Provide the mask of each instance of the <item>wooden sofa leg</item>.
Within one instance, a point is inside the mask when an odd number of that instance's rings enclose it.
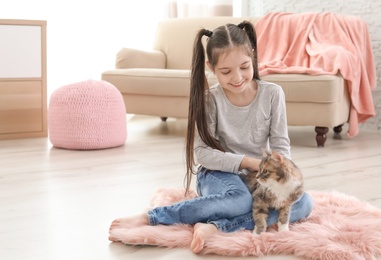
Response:
[[[162,122],[166,122],[167,118],[168,117],[160,117]]]
[[[333,129],[336,134],[340,134],[342,131],[343,124],[339,125],[333,128]]]
[[[315,132],[317,133],[316,138],[317,146],[320,147],[324,147],[325,142],[327,138],[327,136],[326,134],[328,133],[329,129],[328,127],[317,127],[319,126],[315,127]]]

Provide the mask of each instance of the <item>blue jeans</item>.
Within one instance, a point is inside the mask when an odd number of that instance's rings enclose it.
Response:
[[[150,225],[154,225],[161,224],[165,225],[178,224],[194,224],[200,222],[213,224],[220,230],[226,232],[231,232],[242,229],[253,230],[255,225],[252,216],[252,196],[248,189],[240,177],[236,174],[218,171],[211,171],[203,168],[197,175],[197,189],[199,197],[168,206],[158,207],[148,212],[148,216]],[[307,217],[313,209],[313,202],[311,197],[305,192],[298,201],[293,204],[290,216],[290,222],[294,222]],[[267,222],[269,226],[278,222],[278,212],[275,210],[271,210]]]

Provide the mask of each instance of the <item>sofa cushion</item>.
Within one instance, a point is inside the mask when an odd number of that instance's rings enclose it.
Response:
[[[139,68],[141,69],[123,69],[106,71],[102,75],[102,79],[108,81],[117,87],[121,93],[128,94],[150,95],[157,96],[183,96],[189,97],[190,74],[190,70],[153,69]],[[299,74],[273,74],[262,77],[263,80],[276,83],[281,86],[285,93],[287,103],[288,102],[332,103],[337,102],[342,96],[344,84],[343,78],[335,75],[320,75],[316,76]],[[207,78],[211,86],[218,81],[212,73],[207,73]]]
[[[106,71],[102,75],[102,79],[111,83],[117,87],[121,93],[126,94],[152,95],[155,96],[189,96],[190,74],[190,70],[151,69],[139,68],[137,69],[123,69]]]
[[[190,88],[190,70],[153,69],[139,68],[134,69],[121,69],[105,71],[102,75],[102,79],[111,83],[117,87],[122,94],[131,94],[142,95],[159,96],[188,97]],[[212,73],[207,71],[206,76],[210,84],[214,84],[216,81]]]
[[[329,103],[336,102],[342,98],[344,90],[344,81],[342,77],[335,75],[317,75],[317,76],[302,74],[272,74],[261,77],[262,80],[275,83],[281,86],[285,93],[286,98],[286,102],[318,103]],[[217,81],[216,77],[211,73],[206,75],[210,84],[215,84]]]
[[[273,82],[281,86],[285,93],[287,103],[288,102],[294,102],[317,103],[329,103],[336,102],[343,97],[344,82],[343,78],[335,75],[320,75],[316,76],[300,74],[273,74],[262,77],[262,79],[271,82]]]

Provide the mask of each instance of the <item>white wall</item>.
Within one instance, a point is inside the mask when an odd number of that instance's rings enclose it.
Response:
[[[120,0],[0,0],[0,19],[22,19],[47,20],[47,61],[48,99],[54,90],[64,85],[89,79],[100,79],[102,71],[114,68],[116,53],[125,46],[142,49],[150,49],[153,43],[157,22],[168,15],[165,7],[168,0],[142,0],[136,1]],[[234,5],[239,6],[242,0],[234,0]],[[231,0],[226,0],[231,4]]]
[[[53,0],[9,0],[0,2],[0,19],[16,19],[47,20],[47,72],[48,98],[54,90],[63,85],[89,79],[99,79],[103,71],[114,68],[115,55],[122,47],[127,46],[144,49],[149,49],[152,44],[157,22],[163,18],[162,0],[143,0],[137,1],[115,0],[67,0],[63,1]]]
[[[381,20],[380,16],[381,12],[381,0],[369,0],[365,1],[361,0],[336,0],[332,1],[326,0],[312,0],[308,1],[296,0],[256,0],[254,1],[248,1],[247,6],[250,16],[260,16],[269,12],[276,12],[274,11],[301,13],[306,12],[334,12],[346,15],[354,15],[362,17],[367,22],[370,35],[372,42],[372,46],[374,55],[377,74],[377,88],[373,93],[373,97],[376,110],[376,116],[366,121],[361,127],[362,128],[381,131]]]

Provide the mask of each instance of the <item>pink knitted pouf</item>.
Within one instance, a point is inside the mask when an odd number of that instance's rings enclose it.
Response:
[[[105,81],[91,80],[71,84],[61,87],[53,92],[50,98],[48,116],[48,125],[50,142],[56,147],[60,148],[82,150],[101,149],[114,147],[123,145],[127,137],[127,133],[126,110],[122,96],[118,89],[110,83]]]

